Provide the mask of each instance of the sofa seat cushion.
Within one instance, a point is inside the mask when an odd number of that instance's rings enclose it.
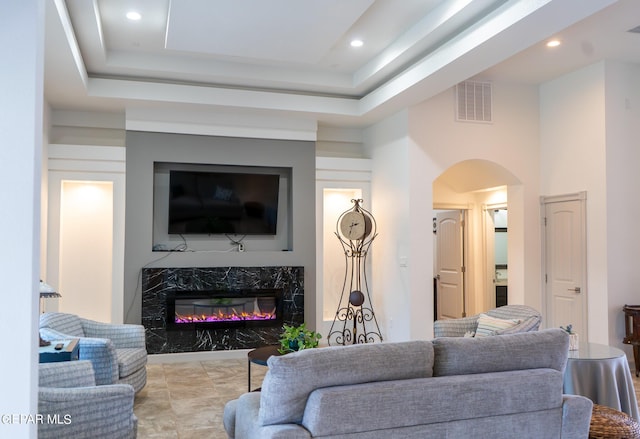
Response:
[[[563,372],[566,364],[569,342],[568,333],[558,328],[543,330],[544,331],[512,334],[496,337],[470,338],[437,338],[432,341],[435,353],[434,370],[434,376],[445,376],[543,368],[550,368]]]
[[[434,354],[432,342],[428,341],[409,341],[411,342],[366,344],[305,350],[282,356],[273,356],[267,361],[269,368],[262,385],[259,419],[261,425],[302,422],[303,415],[309,394],[316,389],[324,387],[416,378],[424,378],[432,376]]]
[[[118,364],[119,378],[126,377],[136,372],[147,365],[147,353],[145,349],[135,348],[121,348],[116,350]]]
[[[468,376],[436,377],[371,383],[359,386],[328,387],[313,391],[309,397],[302,423],[313,437],[358,433],[379,430],[403,428],[417,425],[436,424],[460,420],[502,416],[521,413],[557,410],[559,418],[562,412],[562,373],[552,369],[530,370],[480,374],[474,375],[472,379]],[[341,422],[326,422],[337,419]]]

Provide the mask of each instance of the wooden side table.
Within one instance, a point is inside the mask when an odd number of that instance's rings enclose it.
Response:
[[[633,349],[635,368],[635,374],[637,378],[640,373],[640,305],[626,305],[622,308],[625,314],[625,336],[622,343],[633,345]]]
[[[267,364],[267,360],[272,356],[278,356],[282,355],[278,350],[280,346],[265,346],[250,351],[247,356],[248,358],[248,391],[251,392],[251,365],[252,363],[264,366],[268,365]]]

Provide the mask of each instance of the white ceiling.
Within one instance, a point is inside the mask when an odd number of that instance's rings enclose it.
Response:
[[[123,112],[135,109],[150,109],[218,114],[267,114],[308,120],[327,125],[364,126],[405,107],[424,100],[468,78],[531,83],[536,84],[605,58],[640,63],[640,34],[627,32],[640,24],[640,0],[218,0],[54,0],[47,3],[45,62],[45,97],[53,109]],[[543,43],[553,35],[564,43],[551,52]],[[133,8],[143,15],[139,22],[128,21],[124,15]],[[354,49],[348,44],[354,37],[364,40],[364,47]]]

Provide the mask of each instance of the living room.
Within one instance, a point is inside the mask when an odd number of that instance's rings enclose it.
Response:
[[[432,220],[434,207],[463,204],[480,197],[475,189],[455,200],[438,197],[433,182],[457,164],[475,160],[491,162],[515,178],[495,185],[506,187],[509,218],[509,302],[529,305],[545,313],[540,197],[587,192],[586,228],[586,339],[632,351],[622,343],[624,332],[622,306],[637,302],[634,287],[639,279],[632,252],[640,241],[634,218],[640,211],[640,201],[636,195],[638,152],[632,145],[637,133],[638,65],[625,60],[595,60],[591,63],[536,84],[492,79],[493,124],[467,123],[455,120],[455,84],[467,79],[485,80],[487,67],[470,67],[467,77],[458,72],[448,81],[438,74],[416,102],[396,108],[375,121],[364,117],[353,126],[317,122],[301,117],[318,110],[318,102],[295,113],[278,99],[267,113],[253,109],[239,119],[222,111],[199,111],[201,106],[151,109],[136,107],[115,114],[110,110],[57,108],[45,103],[42,157],[43,209],[36,203],[23,209],[42,219],[40,237],[24,240],[33,229],[6,216],[4,228],[21,232],[7,237],[9,248],[25,248],[24,242],[33,242],[31,254],[2,256],[8,272],[23,274],[12,289],[29,289],[38,276],[56,285],[59,247],[47,246],[56,232],[56,207],[49,202],[56,189],[50,166],[56,160],[95,162],[94,157],[78,157],[81,145],[121,156],[114,183],[114,218],[125,219],[114,229],[114,242],[121,238],[121,248],[114,244],[110,318],[112,322],[141,323],[142,316],[140,270],[166,254],[153,249],[153,162],[205,163],[292,168],[288,231],[283,233],[287,248],[256,250],[266,244],[258,238],[245,240],[247,252],[216,252],[227,240],[198,252],[179,252],[153,264],[164,267],[303,266],[305,285],[305,319],[311,327],[326,331],[325,270],[319,263],[322,236],[331,242],[331,220],[323,220],[322,188],[361,188],[366,207],[374,213],[379,229],[372,251],[371,289],[385,339],[392,342],[433,337],[433,245]],[[17,298],[16,309],[25,310],[3,320],[12,333],[29,333],[29,337],[15,337],[23,343],[35,337],[38,297]],[[471,268],[468,315],[486,309],[481,268]],[[14,365],[6,365],[8,375],[34,380],[36,352],[25,352]],[[15,185],[16,173],[25,169],[17,166],[6,173],[6,187],[16,187],[16,191],[2,196],[8,200],[33,198],[28,186]],[[32,396],[5,408],[28,412],[34,401]],[[193,137],[207,140],[216,151],[189,144]],[[471,259],[481,261],[479,238],[474,238]],[[144,95],[144,87],[129,87],[132,102]],[[142,146],[145,141],[159,137],[173,139]],[[228,138],[245,142],[235,148],[223,141]],[[23,80],[17,72],[7,81],[19,85]],[[7,139],[20,145],[26,141],[17,134]],[[331,173],[333,181],[316,178],[317,173]],[[60,310],[64,310],[65,291],[61,289]],[[17,264],[31,267],[28,273]],[[68,52],[57,57],[67,60]]]

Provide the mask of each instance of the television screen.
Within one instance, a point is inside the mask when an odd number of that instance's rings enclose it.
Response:
[[[171,170],[170,175],[168,234],[217,234],[276,235],[279,187],[280,176],[276,174],[262,174],[215,172],[185,171]]]

